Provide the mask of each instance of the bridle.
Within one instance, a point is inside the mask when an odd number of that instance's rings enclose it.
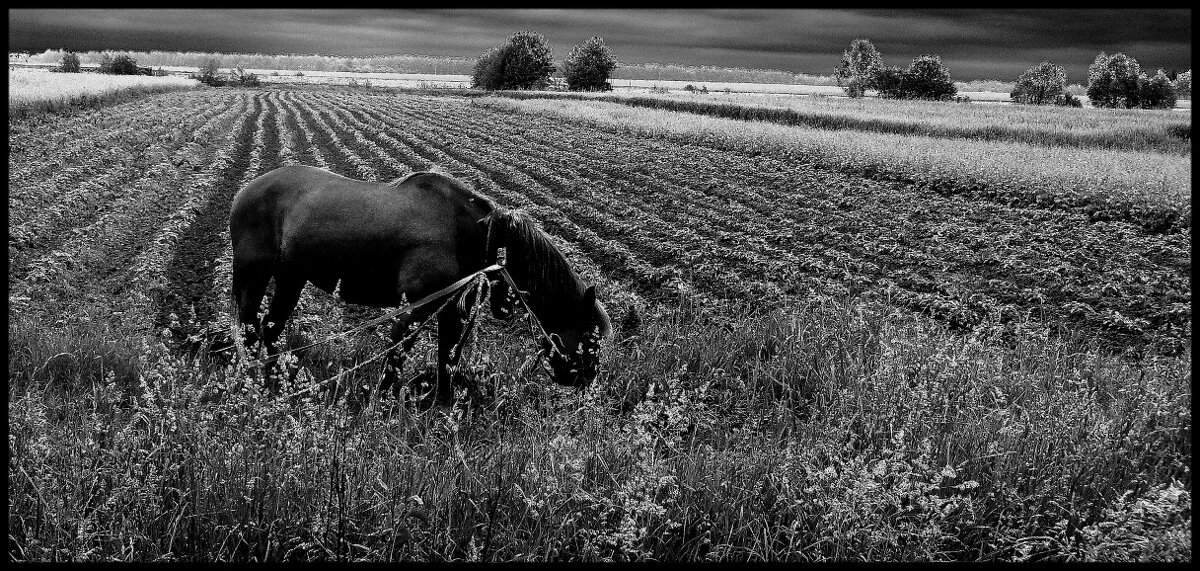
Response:
[[[569,353],[564,353],[559,347],[563,345],[561,337],[556,334],[547,332],[525,298],[526,293],[516,285],[506,267],[507,247],[497,247],[495,263],[489,268],[499,267],[497,271],[508,286],[498,312],[504,319],[512,315],[514,306],[518,303],[524,307],[529,318],[531,334],[540,339],[540,348],[537,360],[542,369],[553,380],[556,370],[565,370],[575,378],[594,378],[597,371],[596,363],[602,338],[599,325],[594,325],[591,330],[585,333],[575,349]],[[490,248],[493,219],[489,219],[485,245],[485,257]]]
[[[561,338],[556,334],[547,332],[525,298],[525,293],[517,287],[506,267],[506,247],[499,247],[497,251],[496,263],[492,267],[498,266],[497,271],[508,286],[504,301],[509,314],[512,306],[519,302],[525,309],[530,323],[531,333],[541,340],[538,361],[543,370],[553,379],[556,376],[554,370],[565,370],[577,378],[583,373],[584,378],[594,378],[597,371],[596,363],[602,337],[599,325],[594,325],[591,330],[584,334],[574,351],[565,354],[559,347],[563,344]]]

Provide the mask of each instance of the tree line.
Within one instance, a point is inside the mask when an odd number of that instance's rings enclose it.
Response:
[[[937,55],[923,55],[915,58],[907,69],[882,64],[882,55],[868,39],[856,38],[851,43],[850,49],[843,52],[841,63],[835,70],[835,79],[849,97],[862,97],[867,89],[874,89],[883,98],[944,100],[955,97],[956,91],[948,70]],[[1173,108],[1179,96],[1190,97],[1190,70],[1171,77],[1161,69],[1152,77],[1142,71],[1136,60],[1123,53],[1108,54],[1101,52],[1089,67],[1087,93],[1092,106],[1114,108]],[[1010,96],[1015,103],[1081,107],[1080,100],[1067,91],[1067,74],[1062,66],[1046,61],[1030,67],[1018,78]]]
[[[607,91],[613,89],[609,80],[619,64],[613,53],[599,36],[594,36],[575,46],[559,68],[555,65],[549,44],[542,35],[531,31],[520,31],[509,36],[502,44],[484,51],[473,64],[471,87],[490,90],[545,89],[560,82],[551,75],[560,70],[562,87],[572,91]],[[834,79],[850,98],[862,97],[867,90],[875,90],[882,99],[970,100],[959,96],[948,69],[936,54],[919,55],[905,68],[884,65],[880,51],[866,38],[855,38],[835,70]],[[1172,108],[1179,97],[1190,97],[1190,71],[1168,74],[1160,68],[1152,77],[1142,71],[1136,60],[1123,53],[1108,54],[1101,52],[1089,67],[1087,95],[1094,107],[1139,108]],[[1010,96],[1017,104],[1080,106],[1082,101],[1067,91],[1066,71],[1062,66],[1046,61],[1028,68],[1017,80]],[[210,85],[258,85],[258,78],[239,67],[227,76],[219,75],[217,58],[207,58],[194,78]],[[115,74],[154,74],[149,68],[140,68],[130,55],[103,55],[98,72]],[[59,71],[79,72],[80,64],[78,54],[65,52]]]
[[[150,68],[138,66],[136,59],[128,55],[120,54],[114,56],[105,52],[99,63],[97,73],[116,75],[144,75],[151,76],[157,73]],[[75,52],[66,52],[62,57],[59,67],[55,71],[70,73],[81,73],[80,57]]]

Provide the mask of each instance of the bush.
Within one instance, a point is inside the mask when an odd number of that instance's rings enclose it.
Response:
[[[1123,53],[1117,53],[1110,55],[1100,52],[1088,69],[1088,80],[1087,95],[1093,107],[1110,108],[1130,108],[1138,106],[1139,89],[1138,80],[1140,74],[1140,67],[1136,60]]]
[[[104,54],[101,59],[100,65],[98,71],[100,73],[116,75],[138,75],[140,71],[136,61],[133,57],[125,54],[121,54],[114,57],[108,54]]]
[[[572,91],[611,91],[612,87],[608,80],[618,64],[615,57],[599,36],[594,36],[582,44],[575,46],[570,54],[563,64],[563,73],[568,89]]]
[[[852,41],[850,50],[844,51],[841,63],[835,71],[835,76],[838,86],[843,88],[849,97],[853,98],[862,97],[866,89],[874,88],[874,78],[882,67],[882,56],[869,40],[864,38],[860,38]]]
[[[1018,79],[1015,86],[1010,95],[1013,101],[1017,103],[1040,105],[1055,103],[1061,99],[1066,87],[1066,72],[1063,67],[1049,62],[1042,62],[1026,70]]]
[[[551,51],[544,37],[534,32],[522,31],[509,36],[501,46],[488,49],[477,60],[472,79],[472,87],[488,90],[523,89],[543,89],[549,81],[549,77],[555,68],[552,62]]]
[[[923,55],[914,59],[909,68],[903,74],[901,84],[907,99],[947,100],[956,95],[957,90],[952,81],[948,70],[942,63],[938,55]]]
[[[62,57],[61,63],[58,71],[69,73],[80,73],[80,60],[77,54],[70,52],[66,52]]]
[[[1082,101],[1070,92],[1064,92],[1054,100],[1054,105],[1078,108],[1082,108]]]
[[[883,66],[876,71],[871,84],[878,90],[880,97],[891,99],[909,99],[950,100],[958,93],[947,69],[936,55],[923,55],[913,60],[908,69],[902,70],[894,66]]]
[[[1148,78],[1144,73],[1139,76],[1139,85],[1138,98],[1140,107],[1150,109],[1169,109],[1174,107],[1177,99],[1174,86],[1163,70],[1159,69],[1153,78]]]
[[[230,79],[228,84],[247,87],[255,87],[260,86],[261,82],[257,75],[252,73],[246,72],[240,64],[235,70]]]
[[[191,77],[209,86],[219,86],[224,85],[225,81],[219,74],[220,62],[218,58],[212,57],[204,60],[200,66],[196,74]]]

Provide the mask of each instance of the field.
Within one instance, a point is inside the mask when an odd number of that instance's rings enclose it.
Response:
[[[194,88],[200,83],[190,79],[175,77],[119,76],[84,73],[48,73],[43,70],[9,69],[9,116],[15,119],[73,108],[95,106],[146,94]]]
[[[868,126],[913,111],[820,102],[823,114],[858,120],[838,128],[742,120],[604,101],[468,97],[355,89],[270,87],[168,93],[37,121],[9,121],[9,557],[26,560],[1191,560],[1191,210],[1190,139],[1121,145],[1089,144],[1094,133],[1154,132],[1172,116],[1137,112],[1025,119],[1057,134],[1044,140],[960,135],[923,118],[889,131]],[[616,328],[595,386],[583,393],[549,385],[532,364],[533,342],[523,324],[485,323],[464,363],[469,382],[458,407],[426,410],[361,397],[355,387],[376,383],[385,327],[292,355],[293,384],[273,395],[245,364],[212,354],[206,330],[229,328],[228,205],[239,188],[258,174],[294,162],[380,182],[438,164],[499,203],[528,212],[599,291]],[[286,342],[298,348],[381,314],[306,288]],[[1022,124],[1018,116],[944,104],[963,125]],[[432,361],[428,334],[408,365],[416,373]]]

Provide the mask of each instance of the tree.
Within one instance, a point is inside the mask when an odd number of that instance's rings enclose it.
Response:
[[[524,31],[511,34],[501,46],[485,51],[477,61],[471,86],[489,90],[506,89],[535,89],[545,87],[554,68],[551,51],[544,37],[534,32]]]
[[[904,98],[903,83],[904,70],[896,66],[884,66],[875,72],[872,81],[881,98],[890,99],[899,99]]]
[[[1027,104],[1040,105],[1056,103],[1063,101],[1067,81],[1065,68],[1048,62],[1042,62],[1026,70],[1018,79],[1010,96],[1014,102]]]
[[[1138,106],[1138,78],[1141,73],[1137,61],[1123,53],[1117,53],[1110,55],[1100,52],[1088,69],[1088,79],[1087,96],[1094,107],[1112,108],[1117,107],[1131,108]]]
[[[859,38],[852,41],[850,49],[843,52],[842,61],[836,71],[835,76],[838,86],[843,88],[849,97],[854,98],[863,96],[865,89],[874,88],[874,79],[883,66],[881,54],[868,39]]]
[[[1189,70],[1179,73],[1176,78],[1174,84],[1176,95],[1180,98],[1190,99],[1191,79],[1191,71]]]
[[[121,54],[113,57],[106,53],[102,56],[99,68],[99,72],[108,74],[119,75],[138,75],[139,72],[136,60],[128,54]]]
[[[907,70],[901,76],[901,87],[905,98],[916,99],[943,100],[949,99],[957,94],[957,90],[952,81],[948,69],[942,63],[938,55],[922,55],[914,59]]]
[[[1139,77],[1139,86],[1138,99],[1140,107],[1151,109],[1169,109],[1175,106],[1177,99],[1174,86],[1169,78],[1160,68],[1154,77],[1150,78],[1143,74]]]
[[[80,60],[77,54],[69,51],[62,56],[62,58],[59,71],[70,73],[80,73]]]
[[[615,57],[599,36],[594,36],[583,43],[574,47],[568,57],[564,62],[562,70],[568,89],[572,91],[608,91],[612,89],[609,79],[613,70],[617,67],[618,63]]]

